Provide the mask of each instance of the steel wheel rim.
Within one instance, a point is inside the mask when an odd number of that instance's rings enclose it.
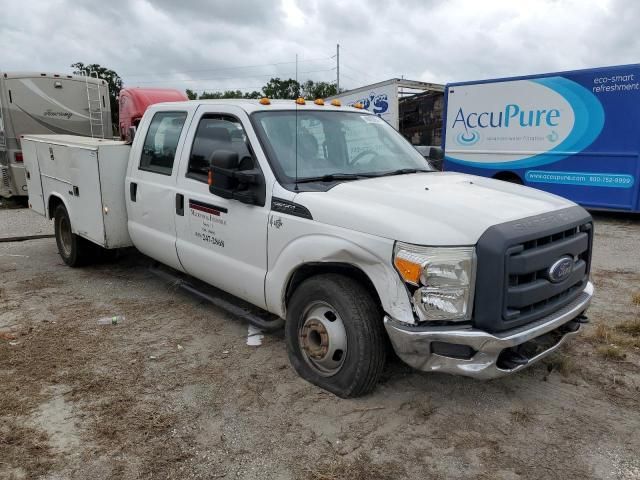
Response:
[[[345,361],[347,353],[347,336],[344,324],[336,309],[327,303],[323,302],[314,302],[307,307],[303,315],[303,321],[298,334],[302,355],[309,366],[319,375],[327,377],[332,376],[339,372]]]
[[[67,257],[71,255],[72,247],[72,233],[70,223],[66,216],[59,220],[60,244],[62,250],[65,256]]]

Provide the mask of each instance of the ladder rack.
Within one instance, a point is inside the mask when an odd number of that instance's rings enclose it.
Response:
[[[105,138],[103,112],[103,100],[101,94],[100,83],[89,82],[90,79],[95,79],[99,80],[98,73],[92,70],[84,70],[88,105],[88,112],[91,136],[93,138]]]

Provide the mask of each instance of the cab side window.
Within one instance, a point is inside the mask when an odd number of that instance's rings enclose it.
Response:
[[[194,139],[188,165],[187,176],[206,183],[210,164],[210,159],[213,153],[218,150],[225,150],[238,153],[241,171],[254,168],[254,162],[246,133],[240,121],[233,116],[214,114],[206,114],[199,122]]]
[[[171,176],[179,138],[187,115],[187,112],[159,112],[154,115],[147,132],[138,169]]]

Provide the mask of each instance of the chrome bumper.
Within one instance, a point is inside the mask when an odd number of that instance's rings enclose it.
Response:
[[[412,326],[398,322],[387,316],[384,320],[385,327],[395,351],[402,360],[414,368],[424,371],[438,371],[484,379],[497,378],[521,370],[553,352],[569,337],[575,334],[580,330],[565,332],[558,342],[547,349],[530,358],[527,364],[508,369],[499,368],[497,364],[499,355],[504,349],[520,345],[561,327],[579,316],[588,308],[594,293],[594,286],[590,282],[575,300],[552,314],[533,323],[511,330],[494,334],[471,328],[435,327]],[[469,359],[453,358],[432,353],[431,342],[440,342],[468,346],[477,352]]]

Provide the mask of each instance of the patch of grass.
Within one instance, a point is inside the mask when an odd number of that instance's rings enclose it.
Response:
[[[577,367],[573,356],[568,354],[556,353],[549,357],[548,366],[550,367],[550,371],[556,370],[565,377],[569,376],[577,370]]]
[[[640,291],[636,292],[635,291],[632,295],[632,304],[639,306],[640,306]]]
[[[604,359],[614,361],[620,361],[626,359],[626,354],[620,348],[613,345],[602,345],[597,348],[597,351]]]
[[[512,420],[516,423],[523,425],[529,424],[534,418],[535,414],[528,406],[523,406],[510,412]]]
[[[426,420],[432,416],[437,410],[437,406],[436,408],[429,399],[426,402],[418,406],[417,410],[417,414],[416,414],[419,419]]]
[[[640,337],[640,317],[635,318],[627,320],[617,325],[615,329],[625,334],[629,335],[633,337]]]
[[[597,324],[592,336],[597,341],[605,343],[609,343],[611,338],[611,332],[608,326],[604,324]]]
[[[318,480],[342,480],[346,479],[353,480],[394,480],[398,478],[405,478],[406,473],[403,467],[398,463],[391,462],[377,463],[373,462],[371,457],[364,453],[359,453],[352,462],[338,458],[329,463],[321,464],[314,466],[314,468],[305,468],[305,479]]]

